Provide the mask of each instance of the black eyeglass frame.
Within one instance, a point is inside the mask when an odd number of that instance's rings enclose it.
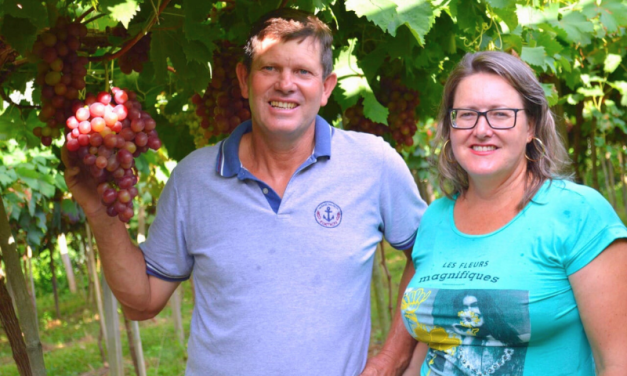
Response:
[[[451,108],[446,112],[448,112],[448,116],[451,122],[451,127],[455,129],[469,130],[475,128],[481,116],[485,118],[490,128],[494,129],[499,130],[511,129],[515,127],[517,122],[517,113],[520,111],[524,111],[524,109],[507,108],[503,108],[491,109],[483,112],[471,109],[457,108]],[[514,122],[512,126],[504,128],[497,128],[491,125],[487,115],[488,112],[498,111],[501,110],[509,110],[514,111]],[[457,126],[455,122],[452,118],[452,112],[455,111],[461,111],[459,110],[475,112],[477,116],[475,124],[471,127],[461,127]]]

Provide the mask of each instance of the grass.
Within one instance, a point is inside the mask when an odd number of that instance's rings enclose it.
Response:
[[[44,350],[44,359],[48,375],[73,376],[99,376],[108,375],[108,366],[102,359],[99,347],[99,317],[94,303],[87,302],[81,294],[71,294],[65,291],[60,297],[61,320],[56,319],[53,295],[49,294],[37,297],[40,337]],[[184,375],[186,360],[186,347],[178,343],[169,304],[156,318],[139,323],[146,368],[148,376],[169,376]],[[405,263],[405,258],[402,252],[397,251],[386,245],[386,261],[392,277],[393,298],[395,302],[398,285]],[[6,335],[0,329],[0,376],[19,376]],[[180,286],[183,292],[182,307],[183,324],[186,338],[188,337],[193,305],[192,289],[190,283],[185,283]],[[373,307],[371,343],[370,353],[376,353],[384,343],[385,335],[378,326],[377,313]],[[134,375],[134,369],[129,351],[127,337],[123,320],[120,312],[120,326],[123,351],[125,375]],[[107,347],[102,340],[102,347]]]

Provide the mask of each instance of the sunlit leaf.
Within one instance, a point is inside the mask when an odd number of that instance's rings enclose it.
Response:
[[[521,59],[526,62],[532,65],[546,69],[547,64],[546,59],[547,55],[546,54],[545,49],[542,45],[541,47],[522,47]]]
[[[607,73],[611,73],[615,71],[620,65],[622,61],[622,57],[620,55],[612,54],[608,54],[605,59],[604,64],[604,71]]]

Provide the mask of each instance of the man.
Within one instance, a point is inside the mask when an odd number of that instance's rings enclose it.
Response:
[[[331,34],[327,26],[309,13],[283,8],[263,17],[253,28],[246,49],[246,59],[236,67],[242,93],[250,102],[252,121],[241,124],[227,139],[215,146],[195,151],[177,165],[159,200],[158,212],[147,241],[138,248],[133,246],[122,223],[107,216],[93,188],[80,180],[78,168],[69,168],[65,174],[68,185],[83,208],[96,235],[107,280],[129,319],[140,320],[152,317],[162,309],[179,283],[193,275],[197,294],[188,347],[187,375],[360,375],[399,374],[408,364],[415,343],[404,328],[397,312],[389,338],[380,354],[366,363],[370,329],[369,289],[374,250],[382,236],[409,256],[424,205],[404,161],[380,137],[337,130],[316,114],[326,103],[338,79],[332,72]],[[412,262],[408,262],[401,283],[402,292],[413,273]]]

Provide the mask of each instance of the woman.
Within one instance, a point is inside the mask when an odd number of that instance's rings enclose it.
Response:
[[[563,179],[560,174],[566,160],[566,153],[555,130],[555,124],[542,88],[531,69],[518,59],[503,52],[481,52],[467,55],[451,74],[445,87],[437,134],[442,143],[439,159],[440,183],[447,197],[435,201],[424,215],[412,254],[416,272],[403,297],[402,308],[405,325],[415,338],[430,345],[420,375],[595,375],[619,375],[627,373],[627,358],[623,354],[627,344],[627,326],[624,321],[627,310],[627,230],[606,200],[596,191]],[[499,307],[499,320],[488,319],[481,301],[490,298]]]

